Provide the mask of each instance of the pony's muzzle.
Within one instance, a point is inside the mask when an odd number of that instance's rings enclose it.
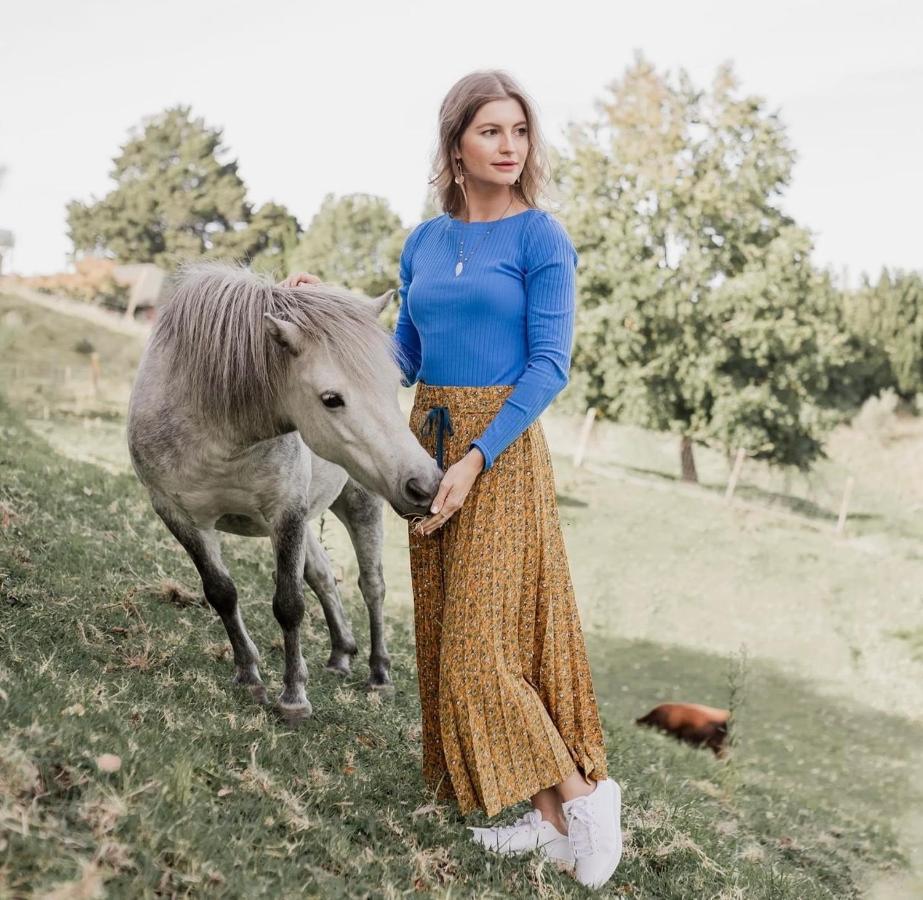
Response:
[[[402,486],[402,497],[413,509],[404,514],[421,515],[428,514],[430,504],[438,492],[438,488],[443,474],[440,469],[437,478],[422,480],[415,476],[409,478]]]

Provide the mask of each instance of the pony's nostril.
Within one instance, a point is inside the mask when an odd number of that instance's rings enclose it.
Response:
[[[404,484],[404,494],[407,499],[417,505],[425,505],[429,499],[429,493],[416,477],[412,477]]]

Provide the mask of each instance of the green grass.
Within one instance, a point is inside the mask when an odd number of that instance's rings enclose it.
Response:
[[[389,512],[386,521],[387,632],[397,690],[392,700],[365,693],[363,658],[345,681],[322,670],[330,644],[319,604],[311,601],[303,634],[314,717],[295,731],[230,685],[231,663],[221,622],[198,602],[199,586],[192,564],[151,511],[144,493],[110,447],[119,433],[100,429],[75,449],[58,425],[72,400],[62,392],[44,418],[25,373],[42,367],[26,334],[39,330],[63,352],[80,337],[73,325],[27,308],[0,365],[21,367],[0,408],[0,896],[24,896],[67,885],[90,896],[95,885],[112,896],[394,896],[421,891],[441,896],[583,896],[580,886],[534,859],[491,859],[467,842],[458,812],[426,795],[419,774],[419,724],[405,527]],[[921,562],[899,542],[871,554],[810,527],[725,508],[690,493],[608,480],[555,457],[560,507],[606,735],[611,770],[624,789],[625,854],[608,893],[657,898],[902,896],[881,891],[912,862],[906,827],[920,805],[922,726],[908,711],[917,694],[907,689],[923,669],[905,632],[918,635]],[[725,706],[734,698],[735,749],[728,763],[631,725],[633,719],[661,700],[681,698]],[[264,658],[267,683],[278,693],[283,657],[270,605],[272,571],[267,541],[227,538],[225,555],[240,588],[245,617]],[[327,517],[323,535],[341,571],[343,597],[363,654],[368,651],[367,622],[344,532]],[[118,772],[101,772],[96,760],[107,752],[121,758]],[[119,336],[127,367],[132,353]]]

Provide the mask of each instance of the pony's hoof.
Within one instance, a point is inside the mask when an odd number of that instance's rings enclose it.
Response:
[[[380,676],[369,676],[366,681],[365,685],[367,690],[374,691],[383,696],[393,696],[395,692],[395,686],[389,677],[386,681]]]
[[[290,705],[279,702],[275,708],[276,712],[285,724],[292,726],[297,726],[308,720],[312,715],[313,711],[310,702],[300,705]]]
[[[351,674],[351,656],[347,654],[336,653],[332,653],[324,667],[326,671],[342,676],[347,676]]]
[[[259,684],[253,684],[245,685],[249,691],[254,701],[258,704],[264,706],[268,706],[270,703],[269,695],[264,685],[261,683]]]
[[[250,693],[252,698],[260,705],[268,705],[270,701],[265,686],[259,678],[251,673],[239,672],[232,679],[232,684],[237,687],[245,688]]]

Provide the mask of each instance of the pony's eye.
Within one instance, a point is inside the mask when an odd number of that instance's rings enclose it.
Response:
[[[345,402],[340,394],[335,392],[327,392],[321,395],[321,398],[324,405],[329,408],[334,408],[344,406]]]

